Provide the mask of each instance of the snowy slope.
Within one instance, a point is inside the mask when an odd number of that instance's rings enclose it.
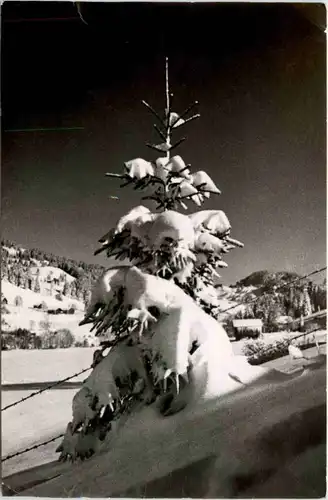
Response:
[[[22,492],[23,496],[79,497],[112,497],[125,496],[223,498],[256,496],[260,498],[285,498],[293,494],[297,489],[306,497],[323,497],[325,492],[325,368],[319,368],[301,377],[274,385],[264,381],[224,397],[168,418],[159,417],[153,407],[146,407],[131,417],[112,442],[106,443],[103,453],[83,463],[72,466],[67,472],[67,465],[62,467],[63,474],[48,482]],[[60,467],[54,465],[55,472],[60,474]],[[37,479],[37,472],[33,472],[33,480]],[[50,469],[47,477],[51,477]]]
[[[8,281],[3,280],[1,284],[1,290],[5,297],[8,301],[8,305],[14,305],[15,297],[20,296],[22,297],[24,307],[32,307],[41,303],[45,301],[49,308],[68,308],[70,304],[74,304],[79,310],[84,310],[84,304],[78,300],[64,297],[62,302],[53,297],[38,293],[28,289],[24,289],[8,282]]]
[[[75,278],[61,269],[51,266],[42,266],[36,265],[35,267],[31,267],[29,272],[33,275],[39,274],[40,280],[46,280],[49,274],[51,274],[53,279],[54,278],[59,279],[61,275],[63,277],[69,282],[75,281],[76,278]],[[33,260],[37,263],[35,259]]]
[[[63,297],[62,302],[53,297],[40,293],[36,293],[27,289],[23,289],[3,280],[2,283],[2,293],[8,301],[7,309],[9,313],[4,316],[7,326],[3,327],[4,332],[21,328],[26,329],[38,334],[41,334],[44,330],[42,323],[45,321],[49,322],[49,327],[50,331],[56,331],[64,328],[68,328],[74,336],[76,340],[86,338],[88,338],[90,342],[94,342],[94,336],[90,331],[90,325],[79,326],[79,322],[84,318],[84,311],[85,307],[83,303],[75,299]],[[47,303],[47,308],[55,310],[59,308],[67,310],[74,304],[76,308],[75,314],[61,314],[55,315],[33,308],[34,305],[39,305],[43,302]],[[24,306],[18,307],[13,304],[17,296],[21,296]]]
[[[237,290],[237,287],[227,286],[224,285],[217,288],[218,305],[221,311],[219,318],[222,322],[223,321],[232,315],[234,315],[239,312],[244,312],[246,308],[245,301],[245,297],[252,298],[255,291],[256,291],[256,287],[251,286],[242,288]],[[225,312],[228,308],[230,310]]]
[[[218,305],[220,309],[221,313],[219,314],[218,319],[221,321],[223,321],[232,315],[234,315],[238,312],[244,312],[245,310],[245,305],[241,304],[239,306],[239,301],[233,300],[232,298],[230,299],[224,298],[222,299],[218,299]],[[225,312],[228,308],[229,310],[230,311]]]

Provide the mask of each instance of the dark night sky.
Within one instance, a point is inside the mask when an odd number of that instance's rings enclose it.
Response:
[[[207,202],[203,209],[224,209],[232,224],[232,236],[244,242],[246,248],[229,253],[227,260],[229,268],[222,273],[224,282],[232,283],[256,270],[293,270],[303,273],[326,263],[326,73],[325,34],[289,4],[127,4],[82,4],[82,11],[88,25],[82,23],[73,4],[64,2],[4,2],[2,9],[2,236],[29,248],[34,247],[87,262],[105,263],[106,259],[92,257],[98,240],[129,208],[138,204],[139,196],[131,189],[119,190],[117,182],[104,178],[105,171],[120,172],[124,161],[137,157],[155,159],[157,154],[146,148],[145,142],[158,140],[152,128],[154,121],[140,102],[143,98],[158,109],[164,110],[164,57],[168,53],[170,64],[170,84],[175,96],[176,111],[181,111],[196,98],[202,118],[184,129],[188,139],[177,151],[194,170],[206,170],[222,190],[222,195]],[[83,126],[83,131],[31,132],[4,132],[8,129]],[[58,21],[20,22],[27,18],[67,18]],[[109,200],[109,195],[120,195],[120,201]]]

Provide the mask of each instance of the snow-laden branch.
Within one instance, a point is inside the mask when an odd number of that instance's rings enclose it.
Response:
[[[163,190],[157,190],[149,196],[143,198],[152,199],[158,203],[158,208],[169,209],[175,209],[179,204],[183,206],[186,199],[193,201],[196,205],[201,206],[205,199],[209,198],[211,194],[221,194],[221,192],[207,173],[203,171],[198,171],[192,174],[190,170],[190,165],[186,165],[181,156],[177,155],[170,158],[168,152],[179,145],[184,138],[172,145],[168,141],[158,145],[148,144],[148,146],[159,152],[167,154],[167,156],[157,158],[153,163],[142,158],[136,158],[124,163],[124,173],[120,174],[115,174],[107,173],[106,176],[125,180],[124,185],[133,184],[135,189],[152,189],[158,184],[162,185]]]
[[[116,226],[102,237],[99,241],[102,245],[95,253],[107,251],[107,255],[122,259],[126,259],[141,266],[144,270],[185,283],[191,276],[196,269],[199,273],[203,266],[214,276],[216,272],[216,267],[226,267],[227,265],[222,259],[222,255],[243,244],[230,237],[231,225],[225,213],[219,210],[201,211],[188,216],[171,210],[161,213],[153,213],[146,207],[141,205],[134,208],[119,220]]]

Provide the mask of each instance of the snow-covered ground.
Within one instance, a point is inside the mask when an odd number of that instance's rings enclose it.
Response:
[[[44,312],[23,307],[22,308],[9,306],[10,314],[6,315],[5,319],[9,326],[9,327],[4,330],[9,330],[17,328],[24,328],[40,335],[44,330],[42,326],[42,322],[49,321],[50,331],[56,331],[63,328],[68,328],[77,340],[87,336],[95,337],[90,332],[90,325],[85,325],[79,326],[79,322],[83,319],[84,315],[82,312],[78,311],[73,315],[66,314],[54,315]]]
[[[64,473],[51,481],[22,492],[23,496],[82,497],[138,497],[142,496],[214,498],[248,497],[267,498],[273,497],[284,498],[296,495],[311,498],[324,496],[325,490],[325,368],[321,368],[287,382],[274,384],[266,382],[241,389],[235,393],[165,419],[160,417],[153,407],[144,408],[129,419],[113,441],[105,444],[103,453],[81,464],[69,467],[57,465],[49,466],[46,475]],[[38,470],[31,472],[30,482],[38,479]]]
[[[300,334],[300,332],[282,332],[266,333],[258,340],[267,345],[274,343],[272,342],[281,341],[296,336]],[[320,330],[312,334],[300,337],[294,341],[294,345],[302,345],[308,341],[314,342],[314,337],[318,343],[322,344],[326,343],[327,334],[326,330]],[[246,344],[253,342],[249,339],[245,338],[239,341],[233,342],[233,350],[236,355],[243,354],[243,349]]]
[[[72,415],[72,400],[75,393],[78,389],[49,390],[16,406],[5,410],[2,415],[2,455],[3,457],[45,440],[61,434],[70,420]],[[32,391],[21,390],[23,391],[2,391],[1,400],[2,408],[29,395]],[[11,467],[10,461],[3,463],[7,467],[1,471],[3,474],[10,473]],[[88,373],[83,375],[86,377]]]
[[[93,353],[96,347],[84,348],[76,348],[72,347],[67,349],[35,350],[19,350],[3,351],[1,354],[1,371],[3,384],[18,384],[26,382],[44,382],[62,379],[89,366],[92,361]],[[246,340],[237,341],[232,343],[234,353],[238,355],[242,354],[242,350]],[[279,339],[279,334],[268,334],[268,338],[264,335],[264,341],[270,341]],[[322,331],[317,333],[318,342],[325,342],[326,332]],[[73,380],[84,380],[83,375]],[[282,339],[287,334],[280,334]],[[321,346],[320,350],[324,351],[324,346]]]
[[[71,418],[73,396],[78,389],[59,389],[45,392],[18,405],[8,409],[2,414],[2,457],[58,435],[64,431],[68,422]],[[43,350],[22,350],[2,351],[1,356],[1,372],[2,384],[17,384],[34,382],[41,383],[61,380],[90,366],[93,358],[94,348],[71,348],[67,349]],[[25,390],[2,390],[1,406],[4,407],[28,395],[33,391]],[[3,464],[2,474],[9,474],[14,471],[13,462],[9,460]],[[82,382],[91,373],[88,371],[70,380],[74,382]],[[39,466],[45,458],[41,449],[36,462]],[[60,442],[55,442],[49,460],[55,459],[54,451]]]
[[[44,382],[60,380],[65,378],[91,365],[95,348],[76,348],[72,347],[67,349],[35,350],[17,350],[3,351],[1,354],[1,370],[2,384],[16,384],[32,382]],[[87,375],[83,374],[73,379],[73,381],[81,381],[85,379]]]

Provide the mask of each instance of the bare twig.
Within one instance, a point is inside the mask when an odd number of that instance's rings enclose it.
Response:
[[[200,102],[196,101],[188,107],[180,116],[180,119],[183,119],[195,106],[199,104],[199,103]]]
[[[110,177],[114,178],[118,178],[122,179],[125,178],[125,175],[113,173],[107,173],[104,175]]]
[[[159,115],[154,109],[151,105],[149,105],[146,101],[142,100],[141,102],[147,107],[160,122],[163,126],[164,127],[166,128],[166,124]]]
[[[166,142],[166,137],[165,135],[157,125],[158,124],[154,124],[154,127],[156,131],[157,131],[160,136],[162,140]]]
[[[80,6],[80,2],[75,2],[77,9],[78,14],[81,20],[84,24],[88,25],[88,24],[83,17],[82,14]]]
[[[166,143],[169,147],[170,143],[170,101],[169,82],[169,78],[168,61],[168,57],[166,57],[165,64],[165,74],[166,96]],[[168,150],[166,154],[168,161],[170,157],[170,150]]]
[[[184,122],[180,124],[182,125],[178,125],[180,126],[178,127],[183,126],[192,121],[196,119],[200,118],[201,115],[200,114],[196,114],[191,117],[185,120],[184,121]]]
[[[183,142],[186,140],[186,137],[184,137],[182,138],[173,145],[171,146],[169,151],[171,151],[177,147]]]

